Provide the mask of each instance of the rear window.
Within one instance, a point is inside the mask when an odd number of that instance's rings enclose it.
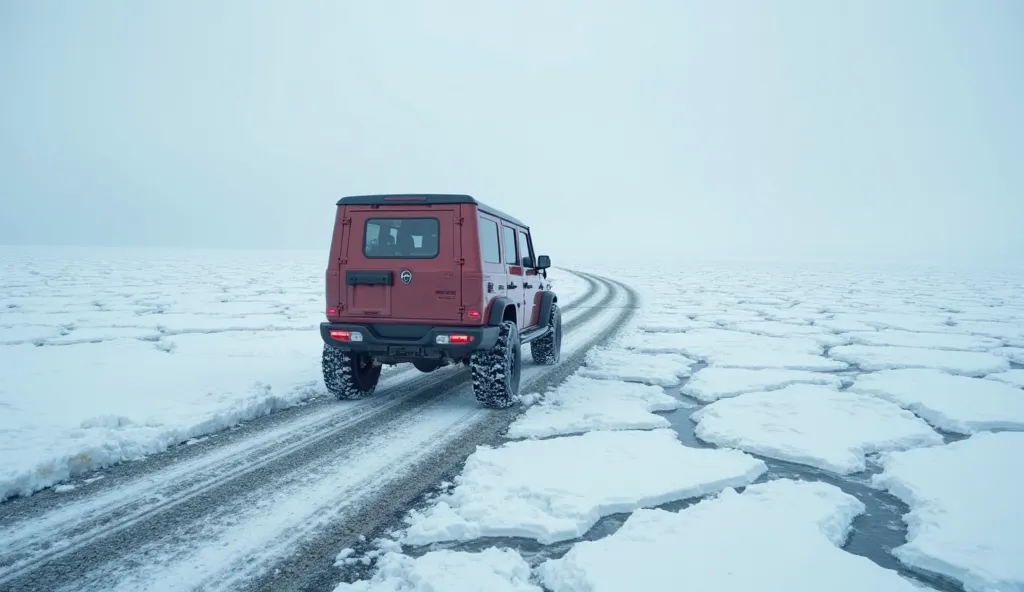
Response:
[[[435,258],[439,251],[439,221],[435,218],[371,218],[365,223],[363,254],[369,258]]]

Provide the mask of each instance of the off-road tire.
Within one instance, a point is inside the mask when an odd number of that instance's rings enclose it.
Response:
[[[533,361],[538,364],[545,365],[552,365],[558,363],[560,359],[562,336],[562,327],[560,310],[557,304],[553,302],[548,324],[550,331],[542,337],[534,340],[530,342],[530,348]]]
[[[322,367],[324,382],[328,391],[337,398],[343,400],[363,398],[372,395],[376,388],[381,374],[382,366],[378,364],[374,364],[371,358],[365,354],[351,352],[325,344],[323,352]]]
[[[487,408],[506,408],[512,406],[517,399],[520,384],[522,360],[520,337],[515,321],[503,321],[496,344],[492,349],[473,352],[470,363],[474,394],[479,402]]]

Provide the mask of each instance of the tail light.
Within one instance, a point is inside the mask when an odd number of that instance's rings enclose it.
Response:
[[[437,335],[435,339],[435,343],[442,345],[464,345],[473,341],[473,336],[462,334],[447,334],[445,335]]]
[[[466,312],[467,318],[475,321],[481,319],[481,313],[479,310],[471,309]]]
[[[359,331],[338,330],[329,330],[329,336],[334,340],[346,342],[360,342],[364,339],[362,335]]]
[[[330,316],[336,316],[338,312],[338,308],[334,307],[328,307],[326,311],[327,315]]]

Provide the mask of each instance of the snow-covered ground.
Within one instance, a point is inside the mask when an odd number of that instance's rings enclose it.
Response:
[[[541,393],[510,427],[504,445],[477,448],[453,483],[408,516],[406,526],[371,552],[378,569],[368,579],[339,586],[338,590],[472,590],[479,581],[496,590],[816,590],[1024,590],[1018,495],[1024,488],[1021,349],[1024,345],[1024,272],[878,268],[850,269],[773,265],[674,265],[670,268],[584,269],[622,280],[642,293],[642,308],[616,342],[587,356],[587,366],[551,392]],[[864,544],[880,531],[900,536],[906,544]],[[891,533],[903,518],[907,532]]]
[[[320,370],[324,256],[322,252],[34,248],[0,247],[0,499],[30,493],[98,468],[155,453],[175,445],[325,394]],[[570,302],[586,292],[586,281],[555,269],[551,277],[563,301]],[[402,371],[392,366],[386,376]]]

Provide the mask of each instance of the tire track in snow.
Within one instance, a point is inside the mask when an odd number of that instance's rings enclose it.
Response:
[[[80,495],[81,503],[73,502],[48,514],[45,502],[68,500],[52,496],[32,512],[32,508],[11,520],[11,514],[0,518],[8,526],[1,532],[2,548],[0,583],[37,588],[41,580],[53,583],[70,579],[139,545],[138,530],[157,537],[161,532],[204,515],[208,510],[224,507],[223,500],[259,489],[257,476],[274,483],[274,475],[292,473],[316,460],[330,456],[330,451],[340,451],[349,432],[368,431],[392,418],[406,419],[414,416],[435,398],[468,381],[468,370],[452,368],[402,381],[402,376],[411,372],[397,372],[388,377],[398,383],[374,396],[337,409],[337,402],[321,412],[300,414],[298,421],[286,421],[256,433],[254,439],[244,438],[200,452],[195,460],[177,463],[171,457],[168,471],[145,471],[145,463],[141,463],[142,478],[133,483],[110,484],[105,491]],[[566,333],[589,321],[616,296],[609,284],[578,273],[588,284],[588,293],[563,307],[566,312],[581,312],[565,316]],[[531,367],[524,365],[524,378]],[[586,306],[599,297],[596,305]]]

